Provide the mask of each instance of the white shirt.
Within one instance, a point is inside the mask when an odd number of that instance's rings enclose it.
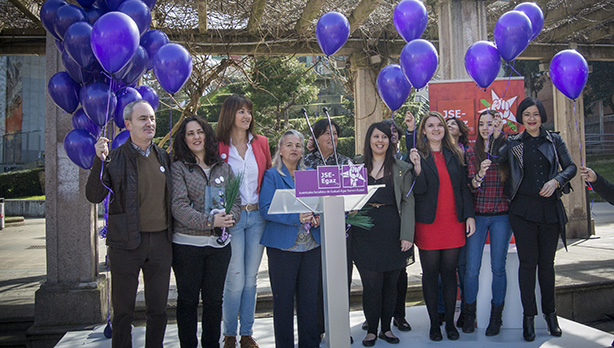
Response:
[[[243,205],[250,204],[254,204],[258,203],[258,167],[251,143],[253,136],[250,132],[248,136],[247,150],[245,154],[245,158],[241,157],[237,149],[233,144],[231,138],[230,141],[228,159],[228,163],[236,176],[243,172],[243,179],[241,183],[240,192],[241,201]]]

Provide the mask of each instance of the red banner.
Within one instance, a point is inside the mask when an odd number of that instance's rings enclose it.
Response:
[[[517,105],[524,99],[524,77],[514,77],[512,78],[501,78],[494,81],[486,90],[482,90],[474,81],[434,81],[429,83],[429,94],[430,110],[439,112],[446,118],[457,117],[464,121],[469,129],[469,139],[474,142],[477,132],[477,121],[480,113],[489,109],[499,110],[505,123],[504,130],[507,134],[517,133],[523,130],[520,116],[516,116]]]

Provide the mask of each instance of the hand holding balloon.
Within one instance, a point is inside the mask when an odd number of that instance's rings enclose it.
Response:
[[[419,153],[417,149],[415,148],[410,149],[409,158],[410,160],[414,166],[414,171],[417,177],[418,176],[419,176],[421,172],[421,161]]]
[[[103,161],[105,160],[108,155],[109,151],[108,146],[109,139],[108,139],[104,137],[100,137],[96,143],[94,147],[95,147],[96,155],[98,157]]]
[[[413,132],[415,129],[415,119],[412,113],[408,110],[405,115],[404,122],[403,120],[404,123],[407,127],[408,132]]]

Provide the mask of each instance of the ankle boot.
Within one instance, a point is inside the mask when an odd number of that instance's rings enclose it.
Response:
[[[475,328],[476,312],[476,302],[473,303],[469,304],[470,303],[465,303],[463,312],[465,313],[464,324],[462,328],[463,333],[470,333],[474,332]]]
[[[535,339],[534,316],[525,316],[527,315],[523,316],[523,337],[525,341],[531,342],[535,340]]]
[[[504,307],[504,303],[498,306],[491,302],[491,308],[490,321],[485,334],[487,336],[494,336],[499,334],[502,323],[502,312]]]
[[[556,312],[553,312],[549,314],[544,314],[544,317],[546,321],[550,334],[551,335],[556,337],[560,337],[562,335],[562,331],[560,327],[559,326],[557,317]]]

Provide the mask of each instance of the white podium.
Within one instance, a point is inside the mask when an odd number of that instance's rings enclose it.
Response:
[[[502,328],[522,328],[523,314],[518,277],[518,272],[519,262],[515,244],[510,244],[508,251],[506,266],[507,286],[504,310],[502,316],[503,323]],[[490,244],[486,244],[484,248],[481,267],[479,277],[479,288],[477,296],[477,304],[476,313],[477,327],[486,329],[489,323],[491,306],[492,292],[492,278],[490,248]],[[541,296],[539,282],[536,276],[536,300],[538,311],[535,322],[535,329],[547,329],[545,320],[539,320],[542,316],[541,309]]]
[[[310,212],[317,214],[322,214],[321,221],[321,246],[323,281],[324,309],[326,338],[323,343],[329,348],[350,348],[349,301],[347,285],[347,266],[345,211],[359,210],[382,185],[369,185],[367,194],[339,196],[307,197],[296,197],[294,189],[280,189],[276,190],[269,209],[269,214],[280,214]]]

